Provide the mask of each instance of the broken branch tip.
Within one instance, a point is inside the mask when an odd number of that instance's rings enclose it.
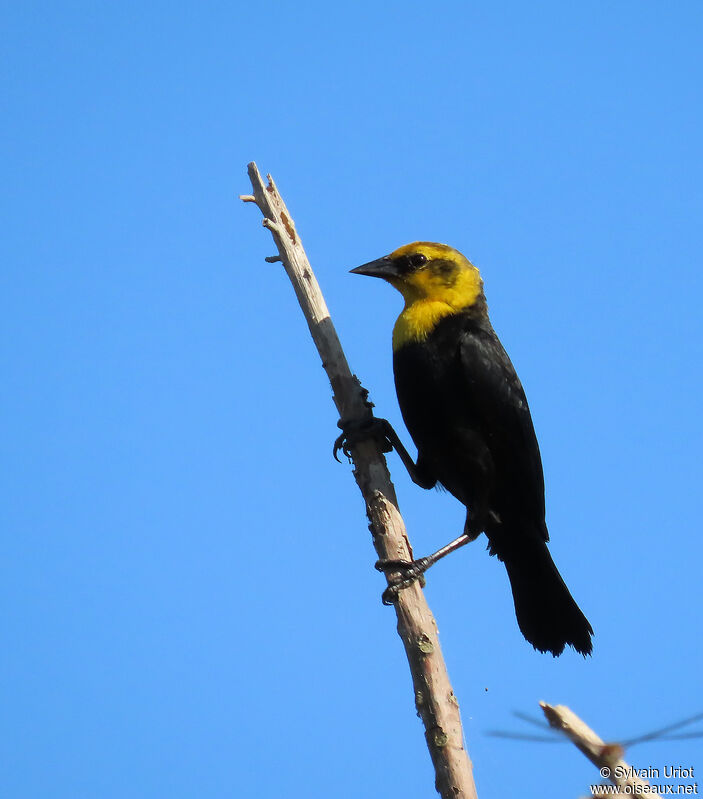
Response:
[[[276,233],[280,233],[280,228],[278,224],[273,220],[266,217],[262,221],[263,226]]]

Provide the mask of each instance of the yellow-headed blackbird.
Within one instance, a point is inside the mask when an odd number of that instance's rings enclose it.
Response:
[[[466,257],[447,245],[417,241],[396,250],[389,255],[354,269],[353,273],[383,278],[401,293],[406,304],[393,329],[394,372],[397,395],[403,418],[419,452],[415,464],[389,425],[383,421],[386,438],[399,453],[413,480],[425,489],[441,484],[468,508],[463,535],[431,556],[407,565],[406,578],[397,587],[406,585],[441,557],[485,532],[489,551],[505,564],[512,590],[518,624],[525,638],[538,650],[559,655],[568,643],[585,656],[592,651],[592,628],[567,589],[548,551],[542,462],[523,386],[490,323],[481,275]]]

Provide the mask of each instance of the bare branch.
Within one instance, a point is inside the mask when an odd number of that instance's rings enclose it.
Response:
[[[623,792],[659,796],[659,794],[652,792],[648,782],[637,776],[636,771],[623,760],[624,751],[622,745],[606,743],[574,713],[567,707],[563,705],[552,706],[544,702],[539,702],[550,725],[568,737],[581,752],[595,765],[599,768],[601,776],[620,788]],[[642,787],[649,789],[643,792]]]
[[[425,726],[425,735],[436,773],[436,788],[444,799],[477,799],[471,762],[465,749],[458,703],[453,693],[439,644],[436,624],[419,585],[415,584],[399,593],[395,604],[398,620],[398,632],[404,644],[412,676],[417,710]],[[309,263],[291,216],[270,175],[266,186],[255,164],[250,162],[248,169],[254,192],[254,200],[264,216],[264,225],[271,231],[285,269],[291,281],[333,389],[333,399],[342,420],[371,418],[371,406],[358,380],[351,372],[320,289]],[[351,445],[351,453],[355,467],[354,475],[364,498],[375,548],[380,559],[412,559],[411,549],[383,454],[378,443],[371,438]],[[250,201],[250,196],[244,195],[241,200]]]

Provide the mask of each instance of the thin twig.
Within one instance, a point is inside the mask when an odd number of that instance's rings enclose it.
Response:
[[[404,644],[413,680],[416,707],[425,727],[425,736],[435,769],[437,790],[444,799],[477,799],[471,762],[465,749],[458,703],[453,693],[439,644],[436,624],[419,585],[415,584],[399,593],[395,604],[398,620],[398,632]],[[371,405],[357,378],[351,372],[320,289],[309,263],[291,216],[270,175],[266,186],[255,164],[250,162],[248,169],[254,192],[253,198],[264,216],[263,224],[272,234],[285,270],[291,281],[333,389],[333,399],[342,420],[372,418]],[[355,478],[364,498],[375,548],[380,559],[412,559],[411,549],[384,457],[378,442],[370,438],[351,445]],[[251,201],[251,194],[240,197],[245,202]]]
[[[659,797],[659,794],[653,792],[648,782],[637,775],[636,771],[623,760],[624,750],[620,744],[607,744],[574,713],[567,707],[563,705],[552,706],[544,702],[539,702],[550,725],[568,737],[583,754],[598,768],[602,777],[618,787],[622,793]]]

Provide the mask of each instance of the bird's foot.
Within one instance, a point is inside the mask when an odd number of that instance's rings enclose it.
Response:
[[[425,557],[413,561],[401,560],[380,560],[376,562],[375,568],[387,575],[394,573],[389,576],[389,584],[382,595],[382,601],[384,605],[391,605],[395,602],[400,591],[408,587],[419,580],[421,588],[425,586],[424,572],[432,565],[431,559]]]
[[[341,450],[347,458],[351,460],[351,447],[364,440],[372,438],[378,442],[383,452],[390,452],[392,448],[387,432],[390,425],[387,420],[371,416],[363,419],[357,419],[339,420],[338,425],[342,432],[335,441],[333,447],[333,456],[339,463],[338,452]]]

